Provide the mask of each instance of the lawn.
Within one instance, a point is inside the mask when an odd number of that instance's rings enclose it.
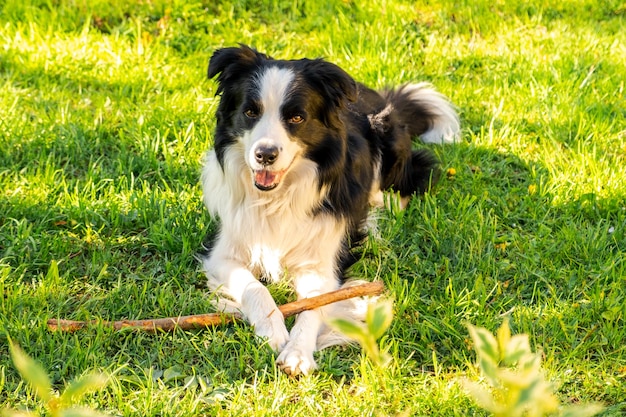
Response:
[[[44,367],[59,391],[72,380],[94,370],[111,375],[106,389],[87,396],[82,404],[116,416],[305,416],[486,415],[466,394],[458,381],[464,377],[479,379],[467,323],[496,330],[508,314],[512,333],[528,333],[533,348],[542,352],[544,370],[563,405],[601,401],[606,417],[626,414],[626,4],[620,0],[411,1],[407,0],[256,1],[164,0],[1,0],[0,11],[0,406],[44,412],[42,405],[18,374],[9,357],[9,337]],[[183,315],[211,311],[205,280],[194,257],[214,224],[202,206],[198,176],[204,152],[211,147],[216,105],[215,82],[206,79],[207,62],[214,49],[242,42],[279,58],[323,57],[342,66],[357,79],[374,87],[429,80],[455,103],[462,118],[463,140],[452,146],[428,145],[442,161],[443,178],[433,192],[412,201],[405,212],[381,212],[378,228],[352,272],[354,276],[383,281],[394,304],[395,321],[380,343],[394,358],[384,370],[373,367],[357,347],[332,348],[318,353],[319,372],[293,380],[274,367],[275,354],[243,323],[203,331],[154,334],[110,330],[100,326],[73,333],[51,333],[45,323],[50,318],[119,320]],[[281,303],[293,297],[286,287],[271,288]]]

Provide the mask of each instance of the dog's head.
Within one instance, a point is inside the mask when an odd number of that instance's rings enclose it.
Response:
[[[208,71],[209,78],[217,77],[218,87],[217,92],[221,97],[217,113],[217,125],[215,139],[215,149],[220,163],[224,166],[224,154],[227,148],[239,142],[244,150],[244,159],[252,174],[252,181],[259,190],[268,191],[278,188],[286,175],[304,159],[312,160],[320,166],[345,153],[345,144],[336,133],[345,129],[339,115],[346,102],[356,100],[357,89],[355,81],[345,72],[335,65],[319,59],[313,60],[304,59],[291,61],[275,60],[244,45],[237,47],[220,49],[215,52],[210,60]]]

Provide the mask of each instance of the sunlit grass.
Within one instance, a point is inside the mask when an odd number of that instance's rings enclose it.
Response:
[[[0,8],[0,300],[0,408],[43,410],[9,361],[8,335],[45,368],[56,391],[87,372],[101,371],[111,375],[107,389],[84,398],[85,405],[115,415],[483,415],[456,381],[473,370],[472,342],[465,325],[469,322],[494,331],[508,312],[513,333],[526,333],[534,350],[543,350],[545,375],[559,387],[555,394],[562,403],[602,402],[607,416],[624,413],[626,282],[626,117],[623,70],[626,66],[624,7],[619,1],[541,2],[446,1],[431,3],[394,0],[309,2],[264,1],[196,2],[64,1],[52,2],[5,2]],[[357,347],[329,349],[318,354],[319,372],[295,381],[275,370],[273,353],[243,324],[200,332],[148,335],[97,328],[74,334],[52,334],[44,327],[48,318],[95,319],[147,318],[206,312],[212,307],[194,256],[213,224],[203,209],[198,181],[202,157],[211,144],[215,110],[214,83],[206,79],[206,66],[213,49],[246,42],[279,58],[324,56],[367,84],[378,87],[413,81],[431,81],[457,105],[465,127],[460,145],[434,148],[446,173],[432,194],[413,201],[405,212],[381,214],[377,235],[366,243],[363,259],[353,268],[354,276],[384,281],[394,302],[394,321],[379,343],[391,357],[388,367],[373,371]],[[293,296],[282,288],[271,288],[281,300]]]

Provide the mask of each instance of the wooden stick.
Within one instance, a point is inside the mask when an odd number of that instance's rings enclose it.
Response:
[[[172,331],[177,328],[183,330],[189,330],[216,326],[226,324],[243,318],[238,314],[211,313],[155,319],[110,321],[95,320],[89,321],[78,321],[58,319],[50,319],[47,323],[49,330],[56,331],[73,332],[86,327],[100,324],[117,330],[128,328],[150,332],[163,331]],[[344,288],[331,292],[285,304],[278,307],[285,318],[299,313],[303,311],[318,308],[336,302],[360,296],[373,296],[380,295],[384,289],[382,281],[377,281]]]

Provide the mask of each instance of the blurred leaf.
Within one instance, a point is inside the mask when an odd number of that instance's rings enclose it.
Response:
[[[80,407],[81,408],[70,408],[64,409],[59,412],[59,417],[111,417],[108,415],[88,408],[84,408]]]
[[[10,409],[2,409],[4,410],[0,410],[0,416],[5,417],[38,417],[37,413],[26,411],[22,411]]]
[[[538,372],[541,367],[541,358],[539,354],[534,354],[529,350],[526,354],[521,356],[521,357],[517,363],[517,367],[522,371],[527,372]]]
[[[349,338],[359,343],[367,357],[376,365],[382,367],[388,364],[391,360],[391,356],[385,352],[381,352],[377,343],[377,339],[381,338],[389,327],[393,319],[393,304],[391,300],[383,300],[368,305],[365,319],[365,323],[358,321],[335,318],[328,320],[328,324],[337,331]]]
[[[497,405],[495,401],[492,393],[481,385],[475,382],[465,379],[461,381],[463,387],[472,397],[478,405],[484,409],[493,413],[497,413],[501,411],[501,407]]]
[[[366,330],[363,325],[349,320],[341,319],[335,319],[329,320],[330,325],[343,334],[348,337],[358,342],[362,345],[366,342]]]
[[[498,344],[496,338],[487,329],[475,327],[469,323],[468,325],[469,332],[474,344],[474,346],[478,356],[486,356],[493,362],[497,364],[499,361],[500,357],[498,350]]]
[[[515,408],[523,409],[530,403],[537,410],[543,410],[543,404],[538,401],[537,400],[535,393],[537,387],[541,386],[541,380],[538,378],[529,378],[528,384],[519,384],[510,388],[507,386],[508,391],[513,391],[517,394],[514,398],[510,398],[510,392],[509,397],[510,400],[514,399],[516,401],[509,401],[515,410]]]
[[[63,404],[70,404],[84,396],[86,393],[99,390],[105,387],[108,382],[108,377],[102,374],[92,373],[93,374],[88,374],[72,382],[64,391],[60,398],[60,402]]]
[[[511,334],[510,330],[508,316],[503,322],[497,332],[497,337],[499,356],[499,360],[504,360],[504,354],[507,350],[509,343],[511,339]]]
[[[521,373],[511,369],[505,368],[499,368],[496,373],[498,381],[509,390],[514,389],[520,389],[528,386],[532,384],[541,377],[534,373]]]
[[[513,365],[518,363],[524,356],[529,354],[532,355],[528,335],[523,334],[510,337],[506,345],[504,345],[503,354],[503,361],[508,365]]]
[[[483,375],[489,379],[491,384],[495,386],[499,386],[499,382],[497,373],[498,369],[498,365],[490,358],[485,356],[479,356],[477,363]]]
[[[368,305],[366,316],[366,322],[369,330],[374,339],[376,340],[382,337],[391,324],[393,319],[393,304],[391,300],[383,300],[373,304]]]
[[[47,403],[51,397],[52,388],[50,380],[44,369],[34,360],[25,353],[17,344],[10,342],[10,351],[13,362],[16,368],[24,380],[31,385],[40,399]]]

